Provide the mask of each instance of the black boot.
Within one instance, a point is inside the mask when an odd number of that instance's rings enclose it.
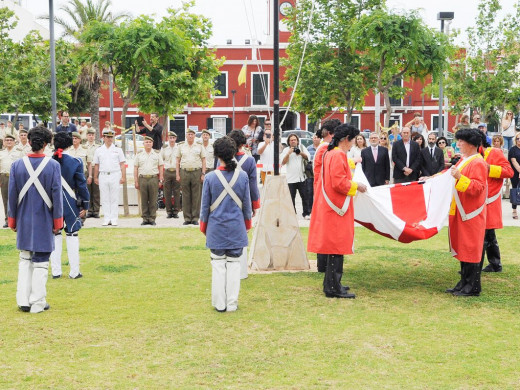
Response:
[[[486,272],[502,272],[502,268],[500,256],[500,251],[496,237],[495,230],[493,229],[487,229],[486,232],[484,242],[484,250],[487,256],[489,263],[490,264],[481,271]]]
[[[324,293],[327,297],[344,298],[355,298],[355,294],[348,293],[340,284],[342,272],[339,274],[339,263],[342,256],[328,255],[327,258],[327,265],[325,273],[323,288]],[[341,270],[342,268],[342,260],[341,262]]]
[[[327,255],[321,254],[317,254],[317,271],[321,273],[323,273],[326,271],[327,259]]]
[[[479,296],[481,291],[480,270],[481,266],[480,263],[465,263],[465,272],[464,272],[466,284],[464,286],[460,291],[456,291],[452,294],[455,296]]]
[[[335,274],[337,282],[341,287],[341,292],[346,292],[351,289],[350,288],[349,286],[343,286],[341,285],[341,281],[343,273],[344,257],[343,255],[335,255],[336,261],[336,269]]]
[[[452,294],[457,291],[460,291],[465,284],[464,273],[464,264],[467,264],[463,262],[460,262],[460,266],[461,270],[459,272],[460,276],[461,274],[461,278],[459,281],[453,288],[444,290],[446,293],[450,293]]]

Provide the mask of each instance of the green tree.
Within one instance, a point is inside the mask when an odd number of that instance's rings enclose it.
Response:
[[[99,0],[95,2],[92,0],[80,1],[82,0],[69,0],[66,4],[60,7],[59,12],[63,15],[55,16],[54,21],[64,29],[63,37],[73,38],[78,41],[81,47],[81,33],[88,27],[91,22],[95,21],[114,25],[131,17],[128,13],[113,13],[110,9],[112,5],[111,0]],[[89,111],[91,116],[91,120],[94,128],[100,129],[99,116],[99,93],[103,80],[107,80],[108,69],[103,67],[96,59],[92,58],[87,62],[81,63],[81,67],[78,79],[78,85],[75,91],[89,90]],[[77,99],[73,99],[72,109],[77,109],[81,108]],[[49,19],[49,16],[44,16],[43,19]],[[80,97],[79,95],[75,94],[75,98]],[[58,61],[62,59],[57,57]]]
[[[410,78],[424,80],[427,76],[438,77],[446,67],[450,49],[447,39],[441,34],[427,27],[415,11],[401,14],[392,13],[385,10],[376,10],[368,14],[363,14],[358,22],[352,27],[353,31],[351,43],[352,50],[362,53],[363,57],[377,64],[375,90],[383,94],[387,113],[385,123],[387,128],[392,110],[390,98],[402,98],[407,92],[406,88],[395,85],[396,80]]]
[[[19,113],[31,113],[38,116],[44,120],[50,119],[51,104],[50,87],[50,50],[48,41],[44,41],[38,33],[34,31],[29,33],[21,42],[13,42],[9,37],[9,32],[16,24],[13,12],[7,9],[0,9],[0,60],[3,66],[2,72],[0,72],[0,87],[2,91],[0,103],[1,111],[15,112],[15,121]],[[57,103],[59,108],[66,108],[70,98],[70,87],[76,76],[77,72],[76,65],[69,55],[73,48],[71,44],[58,39],[56,46],[56,54],[68,58],[57,63]]]
[[[126,114],[131,103],[140,103],[145,107],[166,114],[175,113],[188,103],[207,105],[213,102],[208,98],[214,92],[214,78],[218,71],[219,62],[214,59],[214,54],[204,49],[206,40],[210,33],[207,26],[209,22],[199,16],[190,14],[186,11],[194,3],[187,3],[179,10],[170,10],[169,16],[158,21],[146,16],[141,16],[117,26],[106,23],[94,22],[82,33],[81,40],[84,44],[80,53],[81,60],[87,63],[96,61],[109,68],[114,77],[114,84],[123,99],[122,123],[126,123]],[[126,192],[126,185],[123,185],[123,193],[126,215],[128,211]]]
[[[495,122],[500,113],[506,109],[515,109],[520,95],[520,89],[517,82],[520,77],[520,39],[520,7],[517,3],[512,12],[504,17],[498,17],[501,6],[499,0],[482,0],[478,7],[479,12],[474,26],[468,28],[466,32],[467,40],[464,44],[465,49],[461,48],[451,57],[452,66],[448,68],[445,92],[450,99],[451,111],[457,115],[471,108],[478,110],[488,123]]]
[[[291,32],[290,42],[287,51],[288,57],[281,62],[287,67],[282,85],[283,90],[288,90],[295,85],[306,39],[307,43],[306,53],[301,68],[299,81],[294,95],[293,106],[298,110],[308,113],[312,119],[318,120],[336,107],[346,107],[348,121],[354,109],[359,109],[363,106],[365,96],[374,82],[374,61],[358,52],[350,43],[352,39],[352,27],[360,18],[363,13],[370,12],[383,6],[384,0],[314,0],[315,9],[312,13],[313,0],[301,0],[288,18],[287,23]],[[310,27],[307,35],[310,20]]]

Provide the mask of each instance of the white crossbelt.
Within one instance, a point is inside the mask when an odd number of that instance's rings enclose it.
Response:
[[[41,173],[50,160],[50,157],[44,157],[42,161],[35,171],[26,155],[22,160],[29,174],[29,179],[22,188],[19,194],[18,199],[18,204],[20,204],[23,198],[33,183],[38,192],[50,210],[52,208],[52,202],[42,185],[38,178]]]
[[[467,221],[479,215],[484,209],[487,203],[487,186],[486,189],[486,199],[482,205],[478,208],[472,212],[466,213],[463,207],[459,197],[458,192],[454,186],[453,188],[453,192],[456,204],[461,216],[462,221]],[[460,172],[465,165],[461,164],[457,168]],[[478,155],[473,155],[467,159],[473,159],[478,157]]]
[[[322,184],[321,182],[322,191],[324,198],[331,209],[337,213],[338,215],[343,216],[346,212],[349,206],[349,205],[351,198],[350,196],[346,196],[345,202],[344,203],[341,209],[339,208],[334,204],[332,202],[327,195],[325,191],[324,184],[324,160],[325,156],[328,152],[328,151],[323,154],[321,170],[321,178]]]
[[[235,156],[234,160],[237,162],[237,169],[242,170],[242,166],[245,161],[246,161],[247,157],[247,156],[244,155],[240,161],[237,160]]]
[[[490,204],[497,200],[501,195],[501,190],[499,190],[495,195],[491,197],[486,199],[486,204]]]
[[[69,194],[69,196],[75,200],[77,200],[76,194],[74,192],[70,186],[62,176],[61,179],[62,186],[65,191]]]
[[[210,207],[210,212],[214,211],[222,202],[228,193],[235,202],[239,207],[242,211],[242,202],[235,192],[232,188],[238,179],[240,170],[235,170],[230,182],[228,183],[224,177],[221,171],[217,169],[215,172],[217,177],[220,181],[224,188],[224,189],[217,199],[213,203]]]

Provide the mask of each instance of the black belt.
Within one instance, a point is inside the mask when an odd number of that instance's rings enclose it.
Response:
[[[185,171],[190,172],[192,172],[203,169],[201,168],[181,168]]]
[[[158,176],[156,175],[139,175],[139,177],[146,178],[153,178]]]

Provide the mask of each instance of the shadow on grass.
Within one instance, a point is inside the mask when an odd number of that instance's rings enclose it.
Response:
[[[132,265],[122,265],[118,266],[112,265],[104,265],[97,267],[98,270],[109,273],[121,273],[130,270],[139,268],[139,267]]]
[[[0,285],[14,283],[14,281],[12,280],[0,280]]]

